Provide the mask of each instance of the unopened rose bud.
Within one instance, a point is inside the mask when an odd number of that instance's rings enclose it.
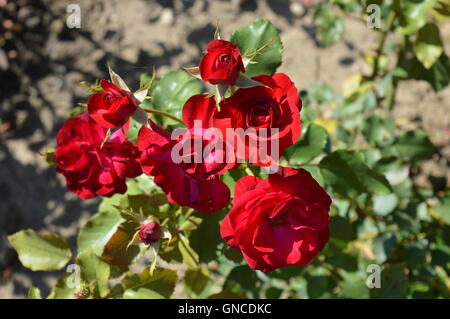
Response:
[[[161,229],[158,223],[154,222],[149,222],[145,224],[142,224],[139,233],[138,233],[140,241],[148,245],[156,242],[160,239],[161,235]]]
[[[74,293],[74,298],[77,299],[85,299],[89,297],[90,293],[89,289],[87,288],[83,288],[76,290]]]

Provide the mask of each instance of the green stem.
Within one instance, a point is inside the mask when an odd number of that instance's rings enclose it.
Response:
[[[166,117],[176,121],[184,125],[185,125],[184,121],[181,119],[177,117],[163,111],[152,109],[147,108],[143,108],[144,111],[151,114],[154,114]]]
[[[382,54],[387,35],[390,31],[392,28],[396,15],[395,11],[391,11],[387,19],[386,28],[387,29],[383,30],[378,41],[375,60],[374,61],[374,65],[372,74],[370,78],[373,81],[378,74],[379,70],[379,60]]]
[[[248,176],[255,176],[252,170],[246,165],[245,164],[244,171]]]

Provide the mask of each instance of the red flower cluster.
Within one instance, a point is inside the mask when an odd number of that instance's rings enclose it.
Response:
[[[183,119],[187,127],[177,140],[171,139],[171,134],[151,122],[151,128],[141,127],[138,138],[138,147],[141,152],[141,163],[144,173],[155,177],[154,181],[165,191],[170,201],[179,205],[191,207],[205,213],[211,213],[223,208],[228,204],[230,197],[229,189],[220,179],[218,175],[223,174],[230,166],[234,166],[234,161],[230,164],[224,160],[225,152],[210,152],[207,157],[195,159],[204,152],[204,145],[212,143],[212,137],[205,135],[206,129],[210,128],[215,107],[215,100],[204,95],[195,95],[188,100],[183,109]],[[187,161],[174,162],[173,150],[177,145],[188,150],[182,154]],[[203,125],[197,128],[193,125],[196,119]],[[200,148],[195,148],[196,143]]]
[[[140,129],[136,146],[126,140],[128,120],[139,106],[134,94],[103,80],[100,84],[104,91],[92,95],[88,102],[88,112],[68,120],[58,133],[56,159],[59,173],[64,174],[69,189],[84,199],[99,195],[108,196],[126,191],[125,179],[144,173],[154,177],[154,182],[162,188],[170,202],[209,214],[226,207],[230,200],[230,192],[219,176],[244,161],[263,166],[275,166],[284,149],[294,144],[300,136],[301,130],[300,112],[302,104],[294,83],[282,72],[272,76],[262,75],[246,80],[253,87],[240,88],[229,97],[219,101],[207,95],[194,95],[183,105],[182,116],[187,129],[170,133],[151,121]],[[251,176],[245,177],[236,182],[233,207],[221,224],[221,235],[229,245],[241,251],[251,268],[266,272],[289,265],[303,265],[311,261],[324,246],[329,239],[328,216],[331,199],[307,171],[281,167],[277,173],[271,174],[264,180]],[[239,49],[234,43],[215,39],[208,46],[208,52],[200,62],[199,71],[203,80],[224,87],[235,85],[238,78],[245,69]],[[140,240],[147,243],[156,242],[160,237],[160,229],[157,223],[147,223],[139,232]],[[254,158],[264,147],[267,156]],[[112,128],[118,128],[109,139],[105,139]],[[236,130],[247,131],[244,135],[235,134]]]
[[[65,177],[68,189],[84,200],[98,195],[111,196],[116,193],[124,193],[126,189],[125,178],[131,178],[140,175],[142,171],[138,162],[139,152],[133,144],[125,140],[126,137],[122,130],[118,130],[102,145],[108,130],[100,126],[85,112],[77,116],[66,121],[58,134],[56,155],[57,171]]]

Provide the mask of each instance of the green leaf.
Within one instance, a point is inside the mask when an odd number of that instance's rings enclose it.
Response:
[[[108,278],[109,280],[111,270],[109,265],[104,260],[97,256],[93,250],[85,250],[79,254],[77,259],[77,263],[80,267],[81,279],[89,285],[90,290],[93,294],[95,298],[101,297],[102,298],[106,297],[110,291],[108,283]]]
[[[66,273],[60,277],[56,283],[53,287],[51,292],[47,299],[74,299],[74,294],[76,290],[76,288],[75,287],[71,288],[68,287],[67,282],[68,278],[73,275],[69,273]]]
[[[163,196],[163,200],[161,203],[161,196],[158,194],[149,195],[143,194],[139,194],[135,195],[128,195],[124,197],[121,201],[121,206],[127,208],[131,212],[137,215],[143,216],[145,217],[151,215],[156,215],[160,218],[159,214],[157,207],[167,202],[166,197],[167,196]]]
[[[241,178],[245,176],[246,176],[243,170],[239,168],[234,168],[236,169],[231,169],[221,176],[222,181],[228,186],[232,195],[234,194],[234,187],[237,181]]]
[[[394,143],[391,148],[391,151],[396,155],[405,160],[410,161],[417,161],[426,159],[431,157],[434,153],[436,149],[428,137],[424,132],[418,130],[414,130],[403,133],[397,137]]]
[[[348,272],[340,269],[339,273],[343,279],[339,284],[340,290],[339,296],[344,298],[365,299],[369,298],[369,289],[366,283],[364,278],[357,272]]]
[[[380,236],[374,239],[374,250],[376,258],[377,263],[381,264],[385,262],[392,254],[396,248],[397,246],[397,237],[393,234],[389,233],[385,233]]]
[[[372,199],[373,203],[373,209],[374,213],[380,216],[385,216],[392,212],[396,207],[399,201],[398,197],[394,194],[387,194],[385,195],[374,195]]]
[[[230,273],[226,279],[225,284],[224,282],[223,288],[237,294],[244,295],[248,297],[254,296],[257,294],[257,290],[256,284],[258,280],[256,272],[251,269],[246,265],[242,265],[244,266],[239,266],[234,268]]]
[[[295,277],[299,277],[299,275],[301,275],[302,268],[301,268],[297,266],[287,266],[285,267],[276,269],[268,273],[267,274],[268,277],[273,278],[282,279],[287,281],[291,278]]]
[[[283,290],[275,287],[269,287],[265,292],[265,297],[268,299],[276,299],[280,298],[281,294],[282,294]]]
[[[98,208],[99,212],[119,212],[119,211],[116,206],[120,206],[120,203],[124,195],[120,194],[116,194],[111,197],[104,197],[100,204]]]
[[[433,8],[432,15],[439,21],[449,21],[450,19],[450,3],[446,0],[438,0],[438,2]]]
[[[127,136],[127,140],[134,142],[138,139],[137,138],[139,131],[142,126],[143,125],[132,118],[130,118],[130,124]]]
[[[339,100],[343,98],[339,96],[330,85],[325,82],[319,81],[320,82],[315,82],[311,84],[308,88],[308,93],[307,98],[316,101],[320,104],[329,104],[333,102],[340,102]]]
[[[121,224],[121,225],[106,244],[102,255],[101,256],[104,260],[110,264],[118,266],[121,271],[126,270],[136,257],[138,257],[141,251],[140,246],[136,245],[129,245],[139,228],[139,224],[137,222],[129,221]]]
[[[410,269],[414,269],[421,265],[426,264],[427,252],[429,251],[428,242],[426,239],[421,239],[416,242],[411,243],[405,247],[405,260],[406,266],[410,268]]]
[[[440,243],[442,244],[437,244],[435,248],[431,250],[432,262],[433,265],[439,265],[443,267],[445,269],[450,269],[450,246]]]
[[[41,153],[41,155],[45,160],[47,163],[47,164],[51,166],[56,165],[56,149],[51,147],[50,147],[43,153]]]
[[[413,47],[414,52],[418,60],[428,69],[437,61],[444,50],[442,42],[440,36],[438,27],[434,24],[428,23],[423,27],[419,30],[418,35]]]
[[[443,221],[448,225],[450,225],[450,195],[445,196],[439,199],[439,203],[433,208],[434,210]]]
[[[81,252],[88,249],[92,249],[98,256],[102,255],[105,246],[117,230],[120,225],[124,220],[117,211],[104,211],[93,215],[81,229],[77,238],[78,252]]]
[[[310,298],[330,298],[330,292],[332,289],[332,284],[330,274],[323,268],[316,268],[313,273],[306,273],[305,278],[307,281],[307,293]]]
[[[198,267],[199,260],[199,256],[191,247],[189,241],[189,239],[184,236],[180,234],[180,238],[178,242],[178,247],[181,254],[183,258],[184,263],[190,268],[194,269]]]
[[[381,275],[381,287],[379,288],[370,289],[370,293],[372,298],[394,299],[404,298],[408,287],[408,281],[403,265],[392,265],[382,270]]]
[[[29,289],[27,298],[30,299],[42,299],[41,294],[41,292],[39,288],[33,286]]]
[[[362,130],[363,135],[367,142],[373,145],[385,145],[391,143],[392,139],[391,135],[394,130],[395,126],[395,122],[393,118],[386,119],[378,115],[374,114],[367,118]]]
[[[233,262],[238,264],[242,262],[243,258],[242,252],[238,249],[231,247],[229,249],[228,247],[224,253],[224,254],[227,259]]]
[[[304,165],[300,168],[302,168],[309,172],[316,181],[323,187],[325,187],[325,182],[321,174],[320,168],[316,165]]]
[[[242,295],[232,292],[228,290],[222,290],[221,292],[209,296],[208,299],[246,299],[246,297]]]
[[[208,271],[205,268],[201,267],[194,270],[190,269],[186,270],[184,278],[184,289],[187,295],[192,297],[193,296],[198,295],[203,292],[209,281],[210,275]]]
[[[346,242],[348,242],[356,238],[356,233],[354,227],[347,218],[345,218],[338,216],[333,216],[330,220],[330,233],[332,238],[340,239]]]
[[[332,266],[336,269],[340,269],[348,271],[356,271],[358,268],[358,261],[357,256],[346,253],[339,250],[339,248],[335,248],[332,252],[331,249],[330,247],[330,251],[329,258],[327,255],[326,262]],[[328,248],[331,243],[327,244],[326,248]]]
[[[392,186],[398,185],[408,180],[409,174],[409,167],[396,157],[391,155],[390,157],[386,157],[381,159],[375,163],[375,169],[379,172],[383,174]]]
[[[278,30],[273,26],[269,20],[259,19],[249,25],[241,28],[235,31],[231,36],[230,41],[237,44],[243,56],[251,54],[265,45],[274,38],[272,43],[253,59],[246,69],[245,75],[250,78],[262,74],[273,75],[282,62],[282,52],[283,48]]]
[[[170,298],[173,293],[177,279],[176,271],[167,269],[159,270],[155,270],[151,276],[149,268],[145,268],[144,271],[138,274],[129,274],[123,279],[124,293],[123,297],[126,299],[161,299]]]
[[[420,80],[424,80],[430,83],[434,90],[437,92],[442,90],[449,85],[450,81],[450,59],[445,52],[439,56],[439,58],[436,63],[434,63],[430,69],[426,69],[418,59],[414,57],[413,59],[402,59],[400,62],[401,67],[408,73],[408,77],[413,79]]]
[[[222,210],[211,215],[206,216],[203,221],[197,229],[193,231],[190,237],[190,244],[193,249],[198,255],[201,262],[207,263],[213,260],[216,260],[217,255],[218,247],[223,241],[220,235],[220,226],[219,226],[221,219],[225,216],[225,211]],[[205,240],[206,237],[209,240]]]
[[[319,41],[321,45],[326,46],[330,46],[341,40],[344,34],[345,29],[344,20],[343,18],[332,13],[331,6],[325,4],[321,4],[316,10],[314,16],[315,23],[317,27],[317,36]]]
[[[285,156],[288,160],[290,165],[302,165],[307,163],[317,156],[322,153],[327,143],[328,134],[326,130],[322,126],[312,123],[306,127],[306,132],[302,134],[299,141],[290,147],[285,150]]]
[[[82,113],[87,111],[87,110],[86,106],[77,106],[73,108],[72,108],[70,112],[69,117],[70,118],[74,117]]]
[[[438,0],[402,0],[400,1],[394,1],[394,7],[396,11],[399,16],[399,24],[398,31],[402,34],[412,34],[416,32],[424,26],[427,20],[427,15],[433,7]]]
[[[347,197],[354,198],[362,193],[387,194],[391,192],[391,189],[385,177],[367,167],[362,158],[361,154],[355,151],[339,150],[330,154],[321,161],[319,165],[324,180],[333,188],[335,192]]]
[[[365,164],[370,168],[374,168],[375,163],[380,160],[382,156],[380,151],[377,149],[363,149],[358,151],[364,156]],[[388,180],[390,183],[389,179]]]
[[[189,218],[182,223],[178,229],[178,230],[183,232],[186,231],[192,231],[198,228],[201,224],[203,220],[201,217],[194,216],[190,216]]]
[[[182,108],[187,100],[192,96],[196,94],[200,94],[203,90],[203,86],[202,82],[183,71],[179,70],[170,72],[154,83],[151,89],[150,94],[152,98],[150,105],[159,110],[167,112],[179,118],[181,117]],[[178,123],[177,122],[164,116],[162,120],[165,126]],[[141,107],[145,108],[149,106],[149,102],[145,102]]]
[[[72,255],[70,247],[66,240],[55,234],[41,234],[37,233],[32,230],[26,230],[15,233],[7,238],[18,254],[19,259],[24,266],[34,271],[53,271],[62,269],[68,262],[71,259]]]

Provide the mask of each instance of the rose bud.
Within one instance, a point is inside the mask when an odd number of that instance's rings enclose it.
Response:
[[[114,128],[119,127],[125,124],[133,113],[138,107],[131,93],[120,88],[106,80],[100,80],[100,86],[105,90],[102,92],[96,93],[91,96],[88,101],[88,114],[101,126],[107,128]]]
[[[139,233],[138,233],[140,241],[148,245],[152,244],[156,242],[160,239],[161,235],[161,229],[158,223],[154,222],[149,222],[141,225]]]
[[[199,65],[199,69],[202,80],[215,85],[218,84],[223,84],[234,85],[241,72],[245,72],[245,70],[241,54],[239,48],[234,44],[228,41],[222,40],[214,40],[208,43],[207,54],[203,56]]]

